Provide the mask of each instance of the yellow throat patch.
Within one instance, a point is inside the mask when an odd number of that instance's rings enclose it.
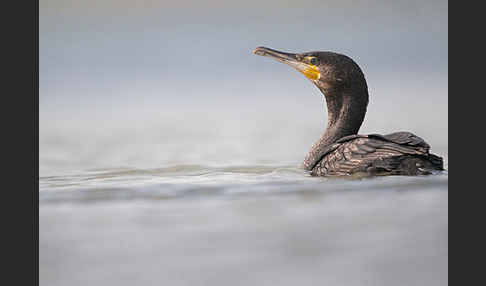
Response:
[[[320,73],[318,67],[314,65],[304,64],[306,65],[299,66],[297,69],[308,78],[312,80],[318,80],[320,77]]]

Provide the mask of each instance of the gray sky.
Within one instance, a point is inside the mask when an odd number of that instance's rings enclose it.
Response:
[[[218,131],[213,135],[228,139],[234,124],[253,133],[254,125],[269,131],[277,127],[269,118],[289,122],[300,121],[310,129],[278,130],[283,142],[295,137],[292,132],[302,134],[294,149],[304,151],[320,133],[325,122],[325,111],[320,93],[300,74],[286,66],[251,53],[256,46],[263,46],[294,52],[328,50],[346,54],[354,59],[364,71],[369,86],[370,104],[361,133],[378,133],[405,130],[427,135],[431,144],[447,146],[448,96],[448,1],[222,1],[213,1],[40,0],[40,122],[41,152],[51,159],[47,149],[60,150],[59,145],[48,145],[63,136],[71,136],[71,141],[76,142],[88,138],[95,140],[104,132],[97,129],[112,122],[110,131],[119,126],[131,135],[149,122],[158,123],[162,114],[168,126],[177,125],[177,118],[183,116],[187,135],[198,134],[210,124]],[[200,119],[210,113],[214,120],[210,123]],[[144,133],[162,132],[154,127]],[[84,138],[77,138],[84,128]],[[282,152],[292,147],[283,145]]]

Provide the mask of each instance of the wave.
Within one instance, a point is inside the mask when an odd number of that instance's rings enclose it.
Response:
[[[448,181],[447,170],[436,175],[419,177],[401,177],[397,176],[362,179],[351,179],[311,177],[307,172],[295,166],[284,165],[278,166],[259,165],[243,166],[220,166],[188,165],[184,164],[150,169],[142,169],[126,167],[89,169],[78,173],[56,176],[44,176],[39,179],[40,192],[39,199],[41,203],[64,202],[76,202],[137,199],[148,200],[191,198],[206,198],[211,197],[230,198],[245,195],[253,195],[320,194],[337,191],[398,190],[447,189]]]

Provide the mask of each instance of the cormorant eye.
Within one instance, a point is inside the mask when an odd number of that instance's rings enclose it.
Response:
[[[310,63],[313,65],[317,65],[318,63],[318,59],[316,57],[312,57],[311,59],[310,57]]]

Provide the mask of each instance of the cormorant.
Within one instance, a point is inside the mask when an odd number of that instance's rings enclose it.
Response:
[[[409,132],[398,132],[385,135],[374,134],[364,135],[357,134],[364,119],[368,103],[368,89],[364,75],[359,66],[349,57],[345,55],[327,51],[320,51],[300,53],[286,53],[263,47],[258,47],[252,52],[257,55],[266,56],[287,64],[301,72],[316,85],[323,94],[326,100],[328,112],[327,126],[324,133],[314,145],[302,164],[304,169],[308,171],[314,176],[381,175],[427,175],[436,170],[443,170],[443,159],[429,152],[430,146],[421,138]]]

